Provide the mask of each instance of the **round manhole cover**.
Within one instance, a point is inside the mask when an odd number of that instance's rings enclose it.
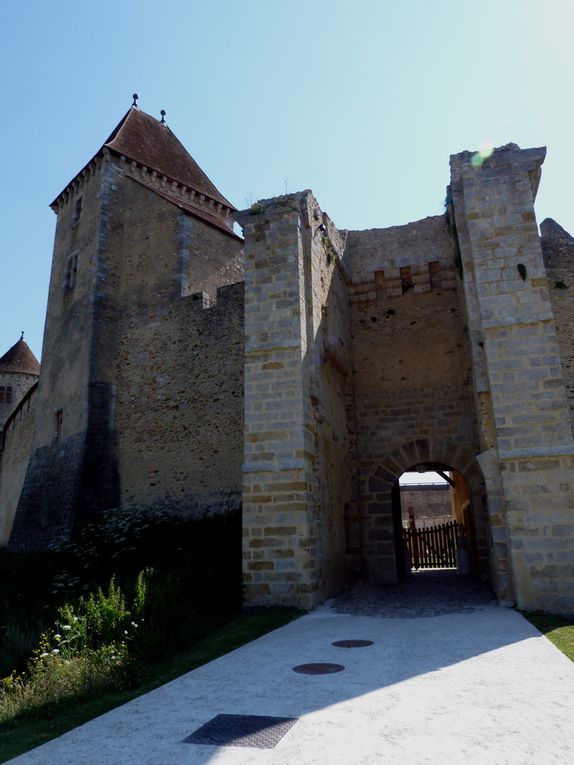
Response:
[[[332,645],[337,647],[346,648],[356,648],[372,646],[374,642],[370,640],[350,639],[332,642]]]
[[[312,675],[319,675],[335,673],[343,671],[346,668],[342,665],[333,663],[309,663],[307,664],[298,665],[292,668],[294,672]]]

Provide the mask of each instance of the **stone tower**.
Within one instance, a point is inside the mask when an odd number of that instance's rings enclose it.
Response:
[[[21,337],[0,359],[0,432],[17,405],[33,385],[37,382],[40,370],[39,363],[27,344],[22,333]]]
[[[185,455],[192,447],[179,442],[177,465],[161,466],[168,459],[149,419],[159,407],[159,419],[177,442],[181,418],[171,396],[171,384],[183,415],[191,411],[185,388],[194,373],[186,362],[179,326],[192,327],[194,316],[217,298],[217,289],[241,279],[241,239],[232,232],[234,207],[221,195],[166,124],[140,111],[135,102],[94,156],[51,204],[57,220],[43,347],[43,366],[36,398],[34,435],[31,454],[10,538],[11,545],[25,550],[70,538],[78,526],[101,511],[124,504],[161,504],[175,511],[186,498],[188,507],[202,504],[202,497],[189,498],[184,476],[194,473]],[[210,318],[213,334],[226,327],[221,315],[228,292]],[[169,476],[172,469],[183,485],[164,490],[157,475]],[[201,428],[186,424],[188,439],[201,438]],[[171,363],[171,354],[179,355],[182,375],[176,375],[177,363]],[[172,412],[162,411],[167,398]],[[237,467],[236,494],[240,483]]]

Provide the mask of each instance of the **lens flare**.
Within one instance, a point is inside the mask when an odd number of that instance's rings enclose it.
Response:
[[[479,148],[479,155],[484,159],[486,159],[492,155],[494,150],[493,144],[489,142],[484,142]]]
[[[487,159],[493,154],[494,150],[493,144],[490,142],[483,142],[480,146],[478,151],[473,155],[471,159],[471,163],[473,167],[480,167],[484,162]]]

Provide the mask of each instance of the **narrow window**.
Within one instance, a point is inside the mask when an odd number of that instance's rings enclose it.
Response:
[[[13,390],[12,386],[0,386],[0,403],[7,403],[7,404],[12,402],[12,396]]]
[[[67,289],[72,289],[76,286],[78,263],[78,255],[79,254],[75,253],[69,257],[67,262],[66,273],[65,285]]]
[[[0,386],[0,403],[4,403],[5,399],[5,388],[4,386]]]
[[[7,386],[5,392],[5,402],[7,403],[11,403],[12,401],[12,396],[13,390],[12,386]]]
[[[412,272],[411,267],[400,267],[400,274],[402,289],[403,294],[409,290],[413,288],[413,283]]]
[[[57,441],[61,439],[62,434],[63,414],[63,410],[61,409],[55,412],[55,438]]]
[[[82,206],[82,197],[80,196],[76,201],[74,207],[72,218],[72,226],[75,226],[79,221],[81,216]]]

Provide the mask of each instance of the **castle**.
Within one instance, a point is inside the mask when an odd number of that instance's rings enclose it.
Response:
[[[0,361],[0,417],[4,411],[0,471],[0,543],[22,550],[46,547],[72,537],[78,528],[108,508],[140,507],[182,514],[222,513],[242,505],[245,593],[248,604],[288,604],[310,609],[360,576],[371,582],[394,582],[406,575],[398,478],[407,469],[451,471],[454,512],[464,523],[473,570],[488,579],[502,604],[574,614],[574,302],[574,240],[551,220],[544,221],[539,235],[533,207],[546,150],[503,146],[484,159],[468,151],[453,155],[445,213],[403,226],[363,231],[339,231],[309,191],[263,200],[240,212],[217,190],[166,124],[142,112],[135,102],[100,149],[51,204],[57,218],[41,370],[22,339]],[[234,219],[243,227],[243,239],[234,232]]]

